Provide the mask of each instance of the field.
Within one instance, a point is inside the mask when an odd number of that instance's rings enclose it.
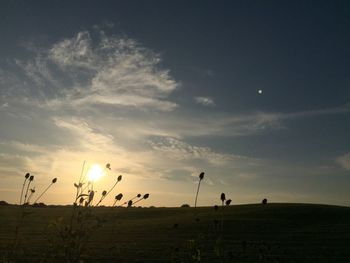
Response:
[[[82,255],[83,262],[350,262],[350,208],[334,206],[303,204],[256,204],[254,205],[237,205],[216,209],[212,207],[188,208],[111,208],[105,207],[89,208],[89,214],[98,219],[98,227],[89,233]],[[48,207],[42,208],[10,206],[0,206],[0,259],[4,262],[9,259],[9,250],[14,253],[16,262],[65,262],[66,258],[60,251],[55,240],[60,235],[53,231],[52,222],[60,223],[71,218],[73,207]],[[18,248],[14,250],[12,245],[18,218],[25,213],[18,234]]]

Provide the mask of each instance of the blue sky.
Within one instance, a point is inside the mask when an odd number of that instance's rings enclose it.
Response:
[[[198,174],[204,170],[206,174],[199,205],[213,205],[222,191],[232,198],[234,203],[258,202],[265,197],[274,202],[307,202],[349,205],[350,161],[350,34],[350,5],[345,1],[293,1],[288,2],[272,1],[51,1],[22,2],[18,1],[3,1],[0,5],[0,165],[0,199],[16,202],[23,175],[28,171],[36,175],[38,188],[44,187],[53,175],[60,178],[55,191],[46,197],[48,203],[70,203],[74,193],[73,184],[85,159],[89,164],[111,162],[113,170],[100,183],[101,191],[111,183],[116,175],[123,174],[124,178],[120,191],[131,196],[139,192],[150,192],[149,205],[178,206],[184,203],[192,204]]]

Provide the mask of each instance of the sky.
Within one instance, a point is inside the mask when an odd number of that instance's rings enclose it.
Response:
[[[113,195],[122,192],[126,200],[138,193],[150,193],[150,198],[144,202],[145,206],[179,206],[186,203],[193,205],[200,172],[205,172],[198,199],[198,206],[217,205],[223,191],[233,204],[258,203],[265,197],[270,202],[293,202],[350,205],[350,3],[346,1],[98,1],[5,1],[0,4],[0,199],[17,204],[25,173],[34,174],[36,191],[41,192],[55,176],[59,179],[41,200],[48,204],[71,204],[74,200],[74,183],[78,181],[84,160],[86,173],[92,165],[111,163],[111,169],[94,185],[98,195],[110,187],[121,174],[124,178],[103,204],[113,204]]]

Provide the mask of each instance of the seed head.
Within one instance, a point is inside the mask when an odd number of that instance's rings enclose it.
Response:
[[[226,199],[225,194],[225,193],[221,193],[221,197],[220,198],[223,203]]]
[[[33,181],[34,180],[34,176],[32,175],[29,177],[29,181]]]
[[[105,189],[102,193],[102,196],[104,196],[108,193],[107,192]]]
[[[143,199],[147,199],[149,196],[148,192],[147,195],[146,193],[143,197]]]
[[[128,207],[131,207],[133,203],[132,199],[131,201],[130,199],[128,202]]]
[[[111,170],[111,166],[110,163],[107,163],[106,166],[107,169]]]
[[[119,201],[122,199],[123,195],[121,192],[120,194],[116,195],[115,198],[118,202]]]
[[[25,175],[25,179],[28,179],[30,175],[30,173],[26,173]]]
[[[137,194],[137,198],[140,198],[141,196],[141,194]]]
[[[89,204],[93,199],[94,195],[94,191],[90,191],[89,194]]]
[[[35,193],[35,189],[30,189],[31,193]]]
[[[204,177],[204,172],[201,172],[199,176],[199,178],[201,181]]]
[[[53,184],[57,182],[57,178],[54,178],[52,181]]]
[[[122,180],[122,175],[119,175],[117,179],[118,182]]]
[[[225,204],[228,206],[229,206],[232,200],[231,199],[227,199],[229,200],[226,200]]]

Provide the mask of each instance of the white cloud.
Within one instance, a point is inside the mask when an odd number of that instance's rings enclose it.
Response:
[[[341,156],[336,159],[337,163],[341,165],[344,169],[349,170],[350,170],[350,152],[346,154],[342,156]]]
[[[195,98],[196,103],[206,106],[215,106],[215,103],[213,99],[209,97],[195,97]]]
[[[225,165],[231,162],[234,162],[240,159],[249,159],[242,156],[238,156],[231,154],[218,153],[212,150],[208,147],[193,146],[177,139],[168,137],[159,138],[159,137],[149,141],[150,146],[151,145],[154,150],[160,151],[169,157],[178,160],[185,160],[198,159],[203,160],[213,165]]]
[[[45,102],[49,104],[63,107],[69,104],[73,106],[106,104],[110,105],[139,108],[143,109],[172,110],[176,107],[176,103],[167,100],[168,96],[178,87],[177,82],[170,76],[169,71],[160,67],[161,59],[158,54],[142,46],[134,40],[115,36],[106,36],[101,30],[98,37],[93,39],[88,31],[84,31],[71,38],[65,39],[48,48],[43,48],[35,51],[35,57],[26,61],[16,60],[17,75],[10,71],[4,71],[0,72],[1,95],[6,95],[20,99],[31,100]],[[10,82],[15,83],[16,90],[7,86]]]

